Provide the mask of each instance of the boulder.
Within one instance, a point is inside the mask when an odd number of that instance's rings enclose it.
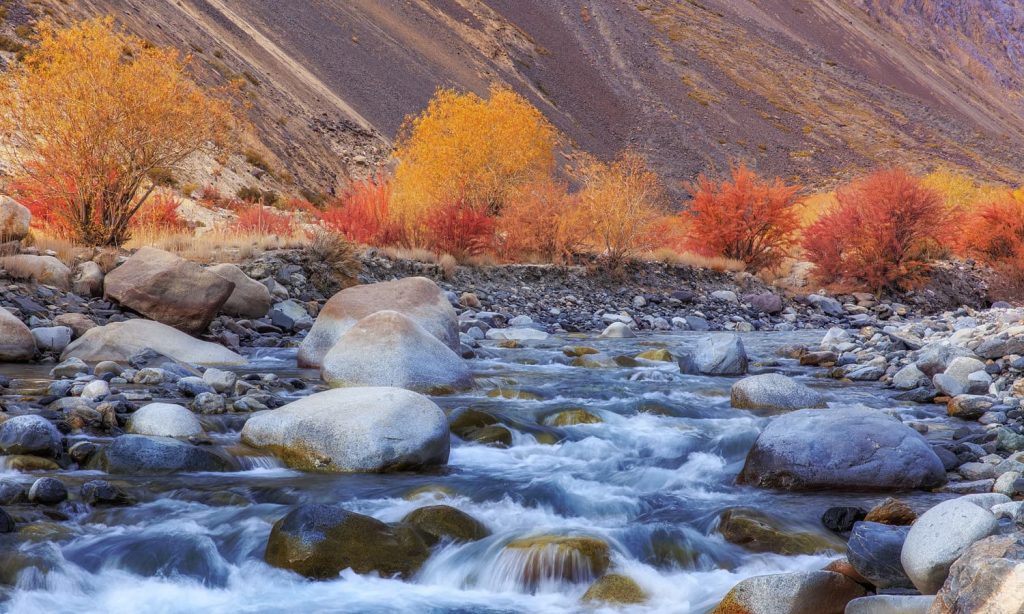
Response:
[[[35,355],[37,350],[34,336],[24,323],[4,308],[0,307],[0,362],[23,362],[31,360]]]
[[[944,371],[943,374],[957,382],[964,392],[976,394],[980,392],[971,390],[972,383],[968,378],[973,373],[981,371],[985,371],[985,363],[973,357],[959,356],[951,360]]]
[[[610,562],[610,548],[606,542],[597,538],[585,536],[541,535],[517,539],[507,544],[499,558],[498,565],[515,566],[520,571],[519,586],[526,592],[533,592],[541,582],[559,581],[573,583],[590,582],[607,572]]]
[[[127,427],[128,432],[143,435],[166,437],[179,437],[186,438],[203,434],[204,430],[197,417],[188,409],[180,405],[168,403],[151,403],[142,407],[132,414]]]
[[[857,407],[797,410],[774,418],[760,434],[748,454],[737,482],[764,488],[779,488],[793,490],[837,489],[850,490],[898,490],[916,488],[932,488],[943,484],[946,479],[944,467],[929,444],[920,434],[893,418],[876,410]]]
[[[72,331],[72,338],[75,339],[79,338],[89,330],[98,326],[95,322],[85,315],[78,313],[66,313],[56,316],[53,320],[54,324],[56,325],[69,327]]]
[[[453,507],[445,505],[434,505],[416,509],[409,513],[402,519],[402,523],[408,524],[420,532],[426,543],[431,546],[442,540],[461,542],[477,541],[490,535],[490,531],[481,523],[466,513]]]
[[[184,363],[206,365],[243,365],[247,362],[242,356],[218,344],[198,340],[170,326],[149,320],[134,319],[126,321],[111,323],[101,327],[92,328],[68,346],[62,354],[64,360],[73,357],[91,362],[110,361],[125,363],[136,354],[149,349]]]
[[[72,290],[78,294],[87,297],[97,297],[102,296],[104,284],[104,274],[100,266],[96,262],[90,261],[86,261],[78,264],[75,268],[74,275],[72,279]]]
[[[863,508],[855,506],[835,506],[827,509],[821,516],[821,522],[824,527],[835,533],[844,533],[852,531],[854,524],[864,519],[867,513]]]
[[[719,333],[706,336],[698,342],[697,348],[692,355],[692,361],[699,373],[706,375],[741,375],[746,373],[748,364],[747,356],[742,341],[738,335],[727,333]]]
[[[1024,611],[1024,531],[1011,534],[987,537],[976,542],[966,549],[950,568],[948,576],[937,596],[932,612],[939,614],[1019,614]]]
[[[0,241],[19,241],[28,235],[32,216],[30,210],[7,195],[0,197]]]
[[[876,587],[884,589],[895,588],[913,588],[913,584],[903,569],[901,561],[902,548],[910,528],[901,526],[894,526],[871,522],[857,522],[854,526],[847,544],[847,558],[857,573]]]
[[[748,550],[759,553],[768,552],[787,555],[808,554],[827,552],[843,552],[843,543],[839,539],[818,533],[796,530],[785,527],[783,522],[755,509],[738,507],[725,510],[720,514],[718,531],[726,541],[743,547]]]
[[[900,390],[912,390],[921,386],[926,386],[929,382],[928,378],[915,364],[911,363],[903,367],[893,375],[892,382],[893,386]]]
[[[381,310],[397,311],[408,317],[455,352],[460,350],[456,313],[443,292],[433,281],[422,277],[415,277],[367,285],[356,286],[342,290],[331,298],[320,312],[314,324],[299,349],[298,362],[301,367],[319,367],[324,357],[342,335],[365,317]]]
[[[784,375],[776,373],[768,373],[747,377],[733,384],[731,388],[731,403],[733,407],[744,409],[755,409],[784,411],[801,409],[826,407],[826,401],[822,395],[806,386]]]
[[[274,325],[286,330],[302,330],[312,328],[314,321],[304,305],[293,299],[287,299],[273,305],[268,314],[271,320]]]
[[[70,344],[72,337],[72,331],[69,327],[63,326],[52,326],[50,327],[41,327],[32,329],[31,333],[35,341],[36,348],[41,351],[61,352]]]
[[[173,438],[128,434],[117,437],[108,445],[90,457],[86,468],[103,470],[111,474],[140,475],[168,475],[186,472],[220,472],[234,469],[232,462],[203,446],[198,446]]]
[[[733,587],[711,614],[843,614],[847,603],[867,593],[863,587],[844,575],[827,571],[800,572],[754,576],[743,580]]]
[[[581,601],[585,603],[630,604],[637,604],[645,602],[648,597],[641,587],[630,577],[619,574],[606,574],[594,582],[582,596]]]
[[[29,489],[28,496],[29,502],[45,505],[56,505],[66,500],[68,496],[68,491],[64,484],[58,479],[51,477],[44,477],[36,480]]]
[[[80,489],[80,498],[86,503],[92,505],[109,505],[113,506],[122,505],[129,505],[134,502],[133,498],[128,495],[119,487],[105,480],[92,480],[83,483]]]
[[[63,437],[54,425],[41,416],[28,414],[13,417],[0,424],[0,454],[7,455],[30,455],[55,458],[61,454]]]
[[[104,296],[151,319],[191,334],[204,332],[234,290],[234,284],[218,275],[166,251],[144,246],[120,266],[106,275],[104,282]]]
[[[254,447],[270,449],[292,467],[305,470],[332,472],[376,472],[407,469],[447,463],[450,443],[447,418],[442,410],[428,398],[411,391],[395,388],[343,388],[318,393],[295,401],[276,410],[256,413],[244,425],[241,436],[243,442]]]
[[[71,271],[64,263],[52,256],[26,255],[16,255],[0,258],[0,267],[7,271],[12,277],[20,279],[27,279],[38,284],[56,287],[62,290],[69,290],[71,286]]]
[[[765,292],[747,297],[747,300],[753,308],[763,313],[770,314],[777,314],[783,311],[784,305],[780,296],[770,292]]]
[[[950,399],[947,404],[947,415],[966,420],[977,420],[996,404],[996,400],[992,397],[980,395],[975,395],[961,394]]]
[[[916,520],[918,516],[911,507],[904,502],[896,498],[888,497],[881,503],[877,505],[869,511],[864,519],[871,522],[897,526],[908,526],[913,524]]]
[[[543,419],[543,425],[560,427],[584,424],[595,424],[603,422],[601,418],[583,409],[571,409],[564,410],[548,416]]]
[[[604,338],[633,338],[637,336],[627,324],[620,322],[611,322],[602,332],[600,336]]]
[[[848,603],[845,614],[926,614],[934,601],[934,597],[915,595],[872,595],[852,600]]]
[[[396,575],[407,578],[417,571],[429,555],[429,550],[416,531],[406,526],[393,527],[371,517],[349,511],[335,506],[307,504],[297,507],[275,523],[270,532],[264,558],[269,565],[290,570],[312,579],[328,579],[337,577],[341,571],[350,568],[357,573],[365,574],[374,572],[386,577]]]
[[[922,514],[912,526],[902,549],[901,560],[904,569],[916,588],[923,594],[935,594],[943,586],[951,565],[975,542],[996,533],[998,526],[997,518],[989,511],[974,503],[960,499],[951,499],[938,504]]]
[[[458,355],[408,317],[396,311],[384,310],[367,316],[343,334],[335,345],[322,359],[321,374],[323,378],[331,386],[391,386],[424,392],[444,390],[459,390],[472,387],[473,379],[466,362]]]
[[[260,318],[267,315],[272,303],[272,299],[269,289],[264,284],[249,277],[240,268],[233,264],[224,263],[207,267],[207,270],[233,283],[235,288],[221,308],[222,312],[230,315],[251,318]]]

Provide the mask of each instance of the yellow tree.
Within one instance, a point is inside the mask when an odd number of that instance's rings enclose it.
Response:
[[[462,94],[450,89],[438,89],[425,111],[415,117],[407,118],[397,140],[394,155],[398,163],[395,174],[395,213],[408,225],[417,225],[435,207],[455,199],[462,199],[493,214],[499,213],[503,204],[518,188],[550,176],[554,169],[555,131],[540,112],[522,97],[508,89],[493,86],[486,100],[472,93]]]
[[[220,141],[229,133],[233,119],[229,103],[203,91],[187,76],[188,59],[173,49],[155,47],[116,28],[111,17],[87,20],[59,30],[51,21],[40,24],[40,44],[6,75],[0,87],[0,132],[19,177],[15,183],[50,221],[73,239],[92,245],[119,245],[128,238],[130,218],[138,212],[155,187],[148,177],[156,171],[174,171],[189,156]]]

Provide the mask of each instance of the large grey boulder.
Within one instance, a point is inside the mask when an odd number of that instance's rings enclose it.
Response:
[[[936,599],[936,611],[943,613],[1019,614],[1024,611],[1024,531],[1011,534],[987,537],[972,544],[952,565],[947,578]]]
[[[230,471],[235,468],[232,461],[210,450],[208,446],[199,446],[174,438],[129,434],[119,436],[89,459],[88,468],[102,470],[112,474],[137,475],[166,475],[187,472],[217,472]]]
[[[19,241],[28,235],[32,216],[30,210],[7,195],[0,197],[0,241]]]
[[[846,607],[845,614],[926,614],[934,601],[934,597],[917,595],[873,595],[855,599],[849,602]]]
[[[56,427],[43,417],[36,415],[20,415],[9,419],[0,425],[0,454],[9,455],[31,455],[55,458],[61,454],[63,437]]]
[[[23,362],[31,360],[36,354],[36,346],[35,339],[28,327],[19,319],[4,308],[0,307],[0,362]]]
[[[0,267],[7,271],[12,277],[30,280],[38,284],[53,286],[63,290],[70,290],[71,280],[71,271],[64,263],[52,256],[44,256],[23,254],[0,258]]]
[[[918,433],[895,419],[877,410],[855,407],[797,410],[774,418],[760,434],[748,454],[738,482],[760,487],[796,490],[832,489],[877,491],[935,487],[944,483],[946,478],[942,463],[925,439]]]
[[[745,409],[784,410],[793,410],[809,408],[821,408],[826,406],[825,398],[819,393],[787,376],[775,372],[747,377],[733,384],[731,388],[731,403],[733,407]]]
[[[346,332],[324,358],[321,370],[322,378],[331,386],[391,386],[424,392],[470,388],[473,382],[470,370],[463,359],[407,316],[395,311],[379,311],[364,318]]]
[[[381,310],[397,311],[408,317],[455,352],[460,350],[456,312],[441,289],[431,280],[421,277],[414,277],[367,285],[356,286],[342,290],[331,298],[320,312],[311,330],[301,344],[298,355],[299,365],[303,367],[319,367],[324,357],[342,335],[365,317]]]
[[[910,528],[906,526],[895,526],[873,522],[862,521],[855,523],[847,545],[847,559],[858,573],[878,588],[913,588],[913,584],[903,569],[901,561],[902,548]]]
[[[188,409],[180,405],[168,403],[150,403],[140,408],[130,417],[127,432],[143,435],[186,438],[203,434],[204,430],[198,418]]]
[[[971,351],[961,346],[952,344],[948,339],[930,343],[917,352],[917,357],[914,364],[929,378],[933,377],[938,373],[944,372],[948,365],[957,357],[975,357]]]
[[[922,514],[912,526],[902,549],[901,558],[904,569],[916,588],[924,594],[935,594],[942,587],[953,563],[975,542],[993,534],[998,530],[998,520],[990,511],[974,503],[960,499],[952,499],[938,504]]]
[[[754,576],[743,580],[731,589],[711,614],[843,614],[847,604],[854,599],[864,596],[866,592],[864,588],[844,575],[827,570]]]
[[[695,351],[690,354],[682,354],[679,360],[680,368],[684,373],[692,371],[706,375],[741,375],[747,373],[748,359],[742,341],[738,335],[727,333],[717,333],[705,337],[699,340]]]
[[[62,360],[74,357],[90,362],[111,361],[125,363],[134,355],[147,349],[151,349],[163,355],[184,363],[204,365],[243,365],[247,362],[242,356],[218,344],[196,339],[175,328],[151,320],[133,319],[90,329],[66,348],[62,354]]]
[[[399,388],[370,387],[335,389],[311,395],[274,410],[259,412],[249,418],[242,430],[242,441],[251,446],[272,451],[291,467],[312,471],[337,472],[378,472],[407,469],[447,463],[450,448],[448,422],[443,411],[427,397]]]
[[[222,312],[231,315],[249,318],[260,318],[266,315],[270,309],[272,302],[271,294],[266,285],[249,277],[237,265],[226,263],[209,266],[207,270],[233,283],[235,288],[221,308]]]
[[[191,334],[199,334],[206,330],[211,322],[234,291],[234,283],[193,263],[168,252],[150,247],[142,247],[120,266],[107,274],[104,280],[104,296],[149,318]]]
[[[32,335],[39,350],[46,351],[61,352],[70,344],[72,337],[72,328],[65,326],[51,326],[31,329]]]

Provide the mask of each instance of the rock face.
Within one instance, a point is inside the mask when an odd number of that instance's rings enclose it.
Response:
[[[106,275],[104,282],[104,294],[106,298],[115,300],[122,305],[152,319],[191,334],[198,334],[204,331],[234,291],[234,283],[193,263],[165,251],[144,246],[123,264]]]
[[[24,323],[4,308],[0,307],[0,362],[22,362],[30,360],[35,356],[36,348],[34,336]]]
[[[243,442],[254,447],[270,449],[290,466],[304,470],[334,472],[376,472],[407,469],[447,463],[450,446],[448,424],[444,411],[427,398],[411,391],[395,388],[346,388],[317,393],[275,410],[256,413],[246,422],[241,434]]]
[[[218,344],[198,340],[170,326],[148,320],[133,319],[90,329],[66,348],[62,355],[63,360],[74,357],[90,362],[109,361],[126,362],[135,354],[146,349],[150,349],[184,363],[206,365],[242,365],[247,362],[242,356]]]
[[[336,577],[342,570],[350,568],[361,574],[376,572],[382,575],[407,577],[415,573],[429,555],[429,549],[410,526],[393,527],[371,517],[351,512],[340,507],[324,505],[301,505],[279,520],[272,527],[264,557],[265,561],[272,566],[291,570],[309,578],[324,579]]]
[[[62,436],[55,426],[46,419],[36,415],[20,415],[9,419],[0,425],[0,454],[9,455],[33,455],[54,458],[60,455],[62,447]]]
[[[0,241],[19,241],[29,234],[31,219],[31,213],[29,209],[8,196],[0,196]]]
[[[0,258],[0,266],[16,278],[29,279],[35,283],[52,286],[65,290],[70,289],[71,279],[71,272],[69,268],[56,258],[51,256],[25,255],[17,255]]]
[[[114,439],[112,443],[89,459],[88,468],[100,469],[112,474],[143,475],[166,475],[187,472],[209,472],[229,471],[233,468],[230,461],[204,447],[195,445],[172,438],[137,435],[123,435]]]
[[[995,533],[998,528],[998,521],[992,513],[978,505],[962,499],[954,499],[940,503],[921,515],[911,528],[902,550],[901,559],[904,569],[916,588],[923,594],[935,594],[943,586],[952,564],[975,542]]]
[[[870,522],[858,522],[854,526],[848,542],[847,557],[850,563],[859,574],[878,588],[913,588],[913,584],[904,571],[900,559],[903,545],[910,527],[893,526]]]
[[[746,373],[748,364],[747,356],[741,339],[737,335],[728,333],[717,333],[704,338],[699,342],[697,348],[692,355],[692,361],[699,373],[707,375],[741,375]]]
[[[827,571],[810,571],[797,573],[764,575],[747,578],[733,587],[711,614],[843,614],[848,602],[865,595],[865,589],[854,581],[841,574]]]
[[[379,311],[361,320],[341,336],[336,344],[324,357],[321,372],[323,379],[332,386],[391,386],[424,392],[441,389],[458,390],[471,387],[473,382],[468,366],[462,358],[408,317],[396,311]]]
[[[932,612],[939,614],[965,614],[974,613],[997,614],[1020,614],[1024,609],[1024,533],[1018,532],[1013,534],[988,537],[972,544],[950,568],[949,574],[935,602]]]
[[[774,418],[756,439],[737,481],[764,488],[780,488],[792,490],[835,489],[860,490],[894,490],[916,488],[930,488],[943,484],[946,480],[943,465],[930,446],[919,433],[877,410],[850,407],[846,408],[799,410]]]
[[[151,403],[140,408],[131,416],[128,426],[128,431],[135,434],[168,437],[188,437],[200,435],[204,432],[203,428],[198,419],[191,411],[180,405],[165,403]]]
[[[222,313],[249,318],[260,318],[267,315],[272,303],[272,299],[269,289],[263,284],[249,277],[236,265],[226,263],[209,266],[207,270],[233,283],[234,289],[221,309]]]
[[[397,311],[408,317],[455,352],[460,350],[456,313],[442,291],[434,282],[422,277],[413,277],[393,281],[347,288],[333,296],[320,312],[312,328],[300,347],[298,355],[299,365],[303,367],[319,367],[327,353],[344,333],[365,317],[381,310]]]
[[[824,397],[817,392],[785,375],[774,373],[746,377],[731,386],[731,402],[733,407],[744,409],[793,410],[809,408],[821,408],[827,406]]]

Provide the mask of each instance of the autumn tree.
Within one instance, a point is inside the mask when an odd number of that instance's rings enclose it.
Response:
[[[448,89],[438,89],[425,111],[418,116],[407,119],[399,135],[394,153],[397,164],[395,176],[395,215],[410,225],[419,225],[427,218],[432,208],[449,205],[458,199],[484,208],[492,215],[497,215],[511,194],[520,187],[551,175],[554,168],[555,131],[538,110],[522,97],[508,89],[493,87],[487,98]]]
[[[580,174],[583,186],[580,196],[586,212],[587,223],[592,230],[594,247],[603,253],[611,269],[619,269],[624,261],[655,246],[657,242],[654,232],[665,210],[665,193],[657,174],[650,170],[645,159],[637,152],[627,150],[610,164],[591,159],[583,163]]]
[[[692,197],[689,209],[682,214],[691,217],[691,249],[708,256],[729,258],[744,262],[751,270],[777,267],[794,243],[799,224],[797,201],[800,186],[787,185],[779,178],[770,181],[763,179],[742,163],[731,170],[732,181],[715,182],[703,174],[689,187]]]
[[[538,258],[548,262],[560,261],[564,262],[583,250],[590,235],[589,219],[578,195],[570,194],[565,183],[552,178],[531,183],[520,188],[505,205],[496,223],[500,254],[507,260],[518,260],[526,258]]]
[[[70,238],[91,245],[117,245],[129,238],[131,218],[141,209],[157,185],[149,177],[177,169],[187,157],[225,138],[231,125],[230,104],[202,90],[187,76],[188,59],[173,49],[155,47],[116,28],[111,17],[83,21],[61,30],[50,21],[39,24],[39,45],[27,54],[23,62],[9,71],[0,87],[0,132],[18,176],[16,186],[43,209],[54,225]]]
[[[996,275],[990,285],[993,294],[1007,299],[1020,299],[1024,294],[1024,201],[1015,198],[1008,192],[1000,198],[978,204],[959,220],[958,227],[963,230],[957,235],[955,243],[958,251],[964,256],[976,258],[991,268]]]

